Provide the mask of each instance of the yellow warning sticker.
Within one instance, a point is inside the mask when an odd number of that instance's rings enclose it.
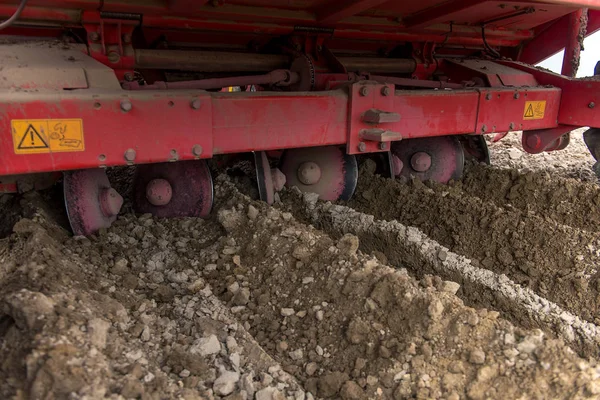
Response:
[[[523,120],[530,120],[543,119],[545,114],[546,100],[542,101],[526,101],[523,116]]]
[[[15,154],[35,154],[57,152],[76,152],[85,150],[83,127],[83,123],[81,119],[40,119],[36,120],[11,120],[12,135]]]

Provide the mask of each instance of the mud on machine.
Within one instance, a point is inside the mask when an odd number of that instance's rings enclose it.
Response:
[[[358,172],[355,155],[376,156],[384,174],[447,182],[461,176],[466,157],[489,162],[484,133],[499,139],[511,131],[522,131],[522,148],[533,154],[567,147],[572,129],[591,126],[584,136],[593,157],[600,157],[600,79],[575,79],[583,38],[600,28],[600,0],[481,1],[465,0],[405,2],[378,0],[309,0],[301,2],[248,0],[214,0],[210,1],[154,0],[141,3],[127,0],[24,0],[18,2],[0,0],[1,29],[0,62],[0,191],[15,192],[44,187],[63,177],[65,203],[74,234],[87,235],[113,223],[124,201],[108,180],[105,167],[135,165],[134,200],[135,210],[163,217],[208,216],[213,202],[212,178],[206,160],[218,155],[253,153],[260,197],[271,204],[275,192],[286,185],[314,192],[325,200],[349,199],[355,190]],[[561,75],[530,66],[565,48]],[[222,90],[238,86],[238,91]]]

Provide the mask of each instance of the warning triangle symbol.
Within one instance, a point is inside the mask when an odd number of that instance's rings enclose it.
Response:
[[[534,116],[533,105],[531,104],[530,103],[524,114],[524,118],[533,118]]]
[[[44,139],[30,123],[19,143],[18,148],[22,150],[25,149],[45,149],[49,148],[48,144]]]

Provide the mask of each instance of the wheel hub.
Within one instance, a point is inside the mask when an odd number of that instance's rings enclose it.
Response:
[[[424,152],[416,152],[411,158],[411,166],[415,171],[420,172],[425,172],[430,169],[432,160],[430,155]]]
[[[298,169],[298,178],[303,184],[308,185],[312,185],[318,183],[321,177],[321,171],[320,167],[316,163],[308,161],[301,164]]]
[[[115,189],[111,188],[105,188],[101,190],[99,196],[99,200],[101,208],[103,214],[108,218],[118,215],[119,212],[123,204],[123,198]]]
[[[167,180],[158,178],[159,179],[154,179],[149,182],[146,188],[146,197],[151,204],[155,206],[162,206],[166,205],[171,201],[172,195],[172,188],[170,184]]]

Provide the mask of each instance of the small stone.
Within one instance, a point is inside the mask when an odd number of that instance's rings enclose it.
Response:
[[[477,349],[473,350],[472,350],[469,356],[469,362],[470,362],[474,364],[483,364],[485,361],[486,357],[485,353],[481,350]]]
[[[439,260],[444,261],[447,259],[447,252],[445,250],[441,249],[437,252],[437,256]]]
[[[121,390],[121,395],[126,398],[138,398],[144,394],[144,388],[142,384],[139,380],[133,379],[128,379]]]
[[[233,263],[238,266],[241,266],[241,257],[238,255],[234,255],[232,259]]]
[[[257,219],[259,213],[257,209],[252,205],[249,205],[247,215],[250,220],[256,220],[256,217]]]
[[[289,353],[290,358],[295,361],[301,360],[303,357],[303,353],[302,349],[298,349]]]
[[[255,396],[255,400],[277,400],[281,398],[282,398],[282,396],[278,389],[273,387],[268,387],[258,391]]]
[[[287,342],[285,341],[280,341],[277,345],[277,349],[279,352],[283,352],[287,351],[288,347],[289,347]]]
[[[250,290],[247,288],[242,288],[241,290],[237,291],[232,300],[233,304],[234,304],[238,306],[243,306],[247,305],[250,300]]]
[[[340,396],[342,400],[360,400],[365,398],[365,394],[361,387],[357,383],[353,381],[348,381],[344,383],[340,391]]]
[[[101,349],[105,348],[107,340],[107,334],[109,329],[111,325],[109,322],[99,318],[94,318],[88,322],[88,332],[90,336],[90,342],[95,346]]]
[[[306,284],[314,282],[314,278],[312,277],[306,277],[302,279],[302,284]]]
[[[509,158],[512,160],[517,160],[521,158],[523,154],[520,150],[514,147],[511,147],[508,151]]]
[[[428,308],[429,315],[432,319],[436,320],[440,318],[443,313],[444,309],[444,305],[443,304],[440,300],[436,299],[434,299],[430,304]]]
[[[203,356],[206,356],[219,353],[221,349],[221,345],[216,335],[209,335],[211,336],[201,338],[196,340],[190,348],[190,354],[199,354]]]
[[[224,371],[215,381],[213,385],[213,389],[217,395],[225,396],[231,393],[236,389],[236,385],[240,378],[239,374],[236,372],[228,371]]]
[[[179,374],[180,377],[183,378],[189,377],[191,374],[189,370],[185,369],[183,369]]]
[[[234,294],[238,292],[240,288],[240,286],[238,282],[234,282],[228,286],[228,290],[229,292]]]
[[[345,234],[338,242],[337,247],[340,251],[341,254],[349,256],[355,255],[358,250],[359,246],[359,239],[355,235],[349,234]]]
[[[150,328],[147,326],[145,326],[140,336],[140,339],[145,342],[149,341],[151,336],[150,333]]]
[[[285,317],[291,316],[295,314],[295,310],[292,308],[282,308],[281,311],[281,315]]]
[[[442,291],[453,294],[456,294],[460,288],[460,284],[457,283],[452,281],[444,281],[442,287]]]
[[[305,368],[305,371],[308,376],[312,376],[317,371],[318,367],[316,363],[315,362],[311,362],[307,364]]]
[[[323,356],[324,352],[323,348],[321,346],[317,345],[315,349],[316,353],[320,356]]]
[[[318,383],[318,395],[323,398],[332,397],[338,394],[344,382],[349,381],[349,376],[344,373],[336,371],[336,372],[329,373],[319,378]]]
[[[315,314],[315,316],[318,321],[322,321],[324,318],[324,312],[322,310],[318,310]]]

